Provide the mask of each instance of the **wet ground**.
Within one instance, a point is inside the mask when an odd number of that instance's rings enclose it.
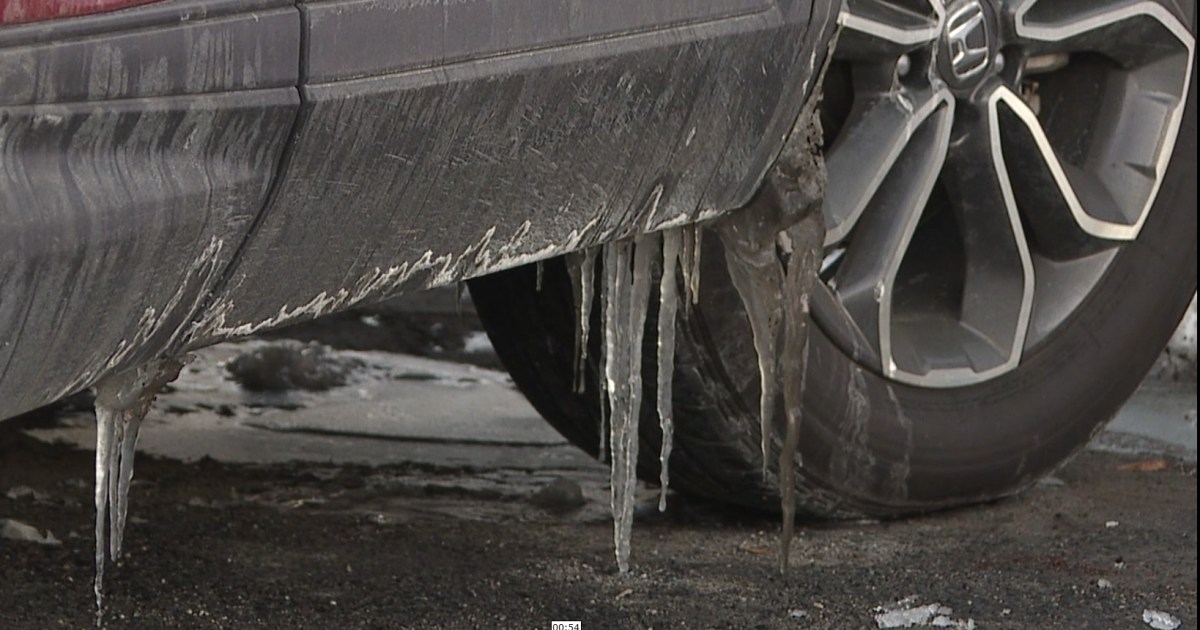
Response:
[[[803,523],[786,578],[777,574],[777,518],[739,512],[673,495],[665,515],[656,511],[656,488],[642,487],[634,532],[631,574],[618,574],[613,556],[606,469],[567,445],[537,420],[500,372],[462,362],[495,366],[470,317],[447,316],[442,304],[439,316],[391,310],[354,314],[333,331],[320,326],[288,335],[358,349],[333,353],[348,368],[346,382],[327,392],[248,392],[224,376],[226,363],[267,346],[263,341],[206,350],[152,411],[143,434],[132,494],[125,557],[108,573],[107,628],[280,628],[543,629],[556,620],[576,620],[591,629],[837,629],[923,627],[1022,629],[1110,628],[1197,627],[1197,521],[1195,383],[1148,384],[1110,431],[1059,474],[1018,497],[982,506],[897,522]],[[86,408],[64,406],[0,425],[0,535],[0,604],[0,629],[85,628],[93,623],[92,465],[92,421]],[[19,524],[34,527],[41,542],[20,540]],[[427,355],[417,358],[369,349],[380,347]]]

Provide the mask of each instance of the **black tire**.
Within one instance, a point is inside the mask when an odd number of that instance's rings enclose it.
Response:
[[[1136,240],[1123,244],[1086,296],[1049,336],[1026,348],[1016,368],[980,383],[936,389],[899,383],[852,359],[838,340],[834,317],[813,328],[798,470],[798,499],[802,513],[827,517],[898,516],[993,499],[1015,493],[1061,466],[1113,417],[1147,374],[1197,288],[1196,85],[1193,72],[1179,139],[1158,196]],[[778,509],[778,489],[774,477],[762,479],[757,414],[758,381],[748,323],[726,273],[718,239],[706,238],[700,304],[681,318],[675,380],[676,448],[671,461],[672,486],[685,492],[757,508]],[[573,393],[574,312],[568,275],[560,261],[546,262],[544,285],[538,292],[533,268],[516,269],[471,281],[471,294],[498,353],[529,400],[563,435],[593,455],[597,453],[599,409],[594,362],[582,394]],[[642,412],[639,475],[657,481],[659,429],[652,407]],[[646,376],[654,375],[653,351],[647,351]],[[824,285],[815,303],[836,299]],[[653,400],[653,378],[647,378],[647,400]],[[1195,33],[1194,1],[1188,22]]]

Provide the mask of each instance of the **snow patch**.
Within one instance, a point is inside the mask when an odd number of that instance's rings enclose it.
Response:
[[[1190,382],[1195,384],[1197,377],[1197,339],[1196,335],[1197,307],[1196,296],[1193,300],[1167,346],[1160,356],[1149,376],[1150,380]]]
[[[465,353],[476,354],[494,353],[494,349],[486,333],[479,331],[473,331],[464,338],[464,346],[463,350]]]

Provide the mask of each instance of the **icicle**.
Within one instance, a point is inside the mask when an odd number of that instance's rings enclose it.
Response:
[[[795,515],[794,478],[799,439],[800,415],[807,370],[808,297],[819,266],[824,237],[820,205],[824,192],[825,173],[820,151],[822,136],[817,98],[809,101],[762,188],[747,208],[727,214],[712,223],[724,245],[726,267],[749,317],[760,373],[761,396],[759,404],[763,478],[768,477],[773,418],[778,396],[777,372],[782,364],[787,382],[783,395],[787,430],[779,458],[783,523],[781,570],[786,568]],[[641,371],[645,320],[650,294],[651,261],[662,255],[657,358],[657,409],[663,434],[660,510],[665,507],[673,422],[671,407],[674,354],[674,327],[678,305],[676,263],[680,266],[687,305],[698,304],[703,226],[693,225],[655,235],[601,245],[603,264],[600,292],[604,341],[601,345],[600,368],[602,382],[600,459],[604,461],[604,429],[607,422],[611,455],[611,495],[617,563],[621,572],[628,571],[638,445],[638,424],[642,394]],[[585,353],[589,305],[584,307],[584,296],[593,292],[586,284],[593,274],[580,263],[578,301],[581,320],[577,327],[577,349]],[[787,250],[800,241],[785,267],[777,249],[777,239]],[[781,326],[785,335],[780,353],[777,341]]]
[[[622,467],[621,480],[624,484],[621,509],[623,518],[615,532],[617,543],[618,566],[622,572],[628,571],[636,482],[636,470],[638,458],[640,409],[644,390],[642,384],[642,353],[646,318],[649,308],[651,288],[652,268],[660,256],[659,237],[653,234],[638,237],[634,243],[633,264],[628,313],[627,332],[628,342],[625,346],[629,392],[628,407],[623,414],[624,424],[620,431],[619,440],[617,433],[613,433],[614,469]],[[618,453],[618,443],[622,452]]]
[[[577,313],[575,336],[575,354],[573,388],[576,393],[583,393],[585,388],[584,379],[588,354],[591,312],[594,300],[595,286],[594,282],[596,249],[586,249],[566,255],[567,266],[572,285],[572,290]]]
[[[672,398],[675,350],[675,323],[678,305],[678,290],[676,268],[679,263],[683,238],[682,230],[668,230],[662,233],[662,271],[659,288],[660,300],[658,313],[657,408],[662,434],[660,457],[660,486],[659,511],[665,511],[669,484],[669,459],[673,444],[673,421]]]
[[[579,324],[580,334],[578,349],[577,369],[580,376],[577,380],[577,391],[583,394],[584,386],[582,375],[586,373],[585,369],[588,356],[591,310],[593,305],[594,293],[596,251],[592,250],[586,250],[580,272],[581,307]]]
[[[94,586],[97,607],[96,626],[103,625],[103,582],[107,549],[115,561],[121,553],[136,446],[141,423],[147,412],[155,394],[164,386],[177,377],[184,364],[183,360],[171,359],[146,364],[130,371],[107,378],[96,385],[96,412],[97,424],[95,494],[96,518],[95,525],[96,547],[95,555],[96,571]]]
[[[114,450],[114,438],[120,412],[98,404],[96,408],[97,425],[96,464],[94,496],[96,512],[95,525],[95,573],[93,586],[96,603],[96,627],[102,625],[104,571],[106,562],[105,526],[109,501],[110,483],[110,474],[114,472],[112,462]]]
[[[564,260],[569,279],[572,295],[572,302],[576,310],[575,324],[574,347],[575,351],[573,365],[572,391],[582,393],[581,382],[583,371],[581,357],[583,353],[582,342],[583,333],[582,314],[584,310],[583,306],[581,270],[586,255],[585,250],[568,253],[564,256]]]
[[[685,302],[689,307],[698,303],[699,296],[700,264],[702,236],[702,226],[697,225],[680,228],[681,240],[679,259],[679,264],[682,271],[683,280],[686,296]]]
[[[455,284],[455,308],[457,317],[461,320],[463,311],[462,307],[464,299],[464,294],[466,283],[461,281]]]
[[[693,250],[696,246],[695,233],[689,225],[679,229],[680,237],[680,251],[678,257],[678,262],[684,288],[684,297],[685,307],[689,308],[693,304],[691,286],[692,269],[691,264],[692,254]]]
[[[119,472],[115,479],[115,492],[110,491],[112,502],[110,518],[110,552],[113,558],[117,559],[121,556],[124,532],[128,507],[128,497],[133,475],[133,468],[137,441],[144,414],[136,414],[126,410],[122,415],[118,442]]]
[[[724,246],[727,268],[732,282],[742,300],[751,328],[760,374],[760,399],[759,412],[763,479],[768,477],[771,422],[774,415],[777,392],[777,335],[783,316],[783,267],[776,251],[777,230],[751,209],[729,214],[716,224]]]
[[[544,261],[539,260],[535,263],[536,269],[536,291],[541,292],[543,286],[544,270]]]
[[[617,342],[614,327],[616,320],[614,301],[617,287],[617,244],[607,244],[602,247],[599,254],[602,258],[602,280],[600,288],[602,340],[599,359],[600,395],[599,449],[598,460],[604,462],[607,458],[607,447],[609,436],[609,425],[611,421],[611,401],[610,386],[613,382],[613,373],[615,366],[611,359]]]
[[[600,364],[603,381],[602,411],[607,409],[608,443],[611,450],[611,506],[614,522],[614,539],[618,568],[624,573],[629,567],[638,447],[638,430],[642,393],[641,372],[644,329],[650,294],[651,265],[661,256],[657,342],[657,409],[664,438],[660,455],[662,492],[658,508],[663,511],[669,484],[669,460],[673,439],[671,399],[679,279],[676,266],[683,270],[683,286],[690,299],[698,285],[699,231],[691,227],[602,246],[603,278],[600,289],[604,339]],[[727,267],[751,320],[763,391],[760,406],[764,476],[768,473],[772,423],[779,390],[777,372],[783,370],[783,396],[787,429],[778,461],[783,515],[780,568],[785,571],[795,520],[795,468],[799,441],[800,415],[807,369],[808,295],[815,279],[824,229],[819,214],[808,215],[788,236],[772,230],[770,221],[747,211],[716,226],[725,245]],[[578,261],[579,307],[585,309],[583,296],[592,292],[586,280],[594,270],[585,266],[591,257]],[[777,238],[793,251],[785,268],[775,247]],[[584,324],[578,324],[577,339],[585,339]],[[782,347],[776,342],[782,328]]]
[[[617,562],[621,572],[628,571],[635,495],[639,437],[638,424],[643,393],[641,378],[642,351],[646,316],[649,308],[652,266],[660,255],[658,235],[637,237],[636,242],[624,241],[604,245],[604,282],[602,288],[604,303],[604,354],[603,358],[604,390],[609,412],[609,440],[611,452],[611,506],[614,522],[614,539]]]
[[[692,305],[698,304],[701,274],[701,266],[703,231],[703,226],[698,224],[692,227],[692,239],[694,243],[691,259],[691,274],[688,289]]]
[[[614,521],[614,541],[619,570],[623,572],[628,568],[623,534],[628,516],[624,508],[627,499],[624,458],[627,454],[623,440],[628,432],[627,404],[629,383],[627,374],[628,336],[624,318],[628,311],[629,291],[628,277],[630,242],[616,242],[604,246],[605,305],[604,332],[605,355],[604,360],[605,396],[608,403],[612,459],[610,471],[610,505]]]
[[[785,318],[783,345],[780,357],[786,426],[785,438],[779,457],[779,474],[781,497],[782,523],[780,562],[781,574],[787,570],[795,518],[795,469],[803,463],[797,457],[803,401],[808,372],[809,297],[814,286],[821,261],[825,231],[823,215],[814,211],[789,230],[779,235],[785,249],[790,251],[786,267],[783,289]]]
[[[796,506],[795,491],[795,469],[800,463],[795,461],[799,444],[801,415],[799,407],[792,409],[789,404],[787,415],[787,425],[784,443],[779,456],[779,472],[782,516],[779,571],[786,574],[789,561],[791,543],[793,538]],[[799,367],[798,391],[802,393],[806,385],[809,348],[805,345]]]

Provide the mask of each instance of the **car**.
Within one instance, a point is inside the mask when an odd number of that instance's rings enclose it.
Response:
[[[893,517],[1008,496],[1057,469],[1115,414],[1149,369],[1196,289],[1195,0],[658,0],[497,0],[457,3],[367,0],[4,0],[0,13],[0,418],[15,416],[92,386],[111,410],[135,410],[165,379],[163,362],[195,349],[409,292],[465,281],[497,349],[520,389],[564,436],[595,455],[621,458],[648,480],[663,480],[664,436],[671,428],[670,483],[679,490],[760,509],[790,508],[825,518]],[[778,300],[788,291],[748,293],[740,283],[734,224],[770,232],[757,250],[767,267],[793,266],[814,282],[779,310],[788,330],[807,330],[804,370],[798,354],[769,357],[775,323],[752,316],[756,297]],[[789,221],[816,229],[815,259],[802,266]],[[676,347],[658,360],[660,318],[677,329]],[[642,285],[633,303],[613,292],[617,282]],[[686,298],[677,310],[652,306],[677,292]],[[666,399],[674,424],[658,422],[663,404],[629,404]],[[622,373],[609,371],[617,353],[629,360]]]

